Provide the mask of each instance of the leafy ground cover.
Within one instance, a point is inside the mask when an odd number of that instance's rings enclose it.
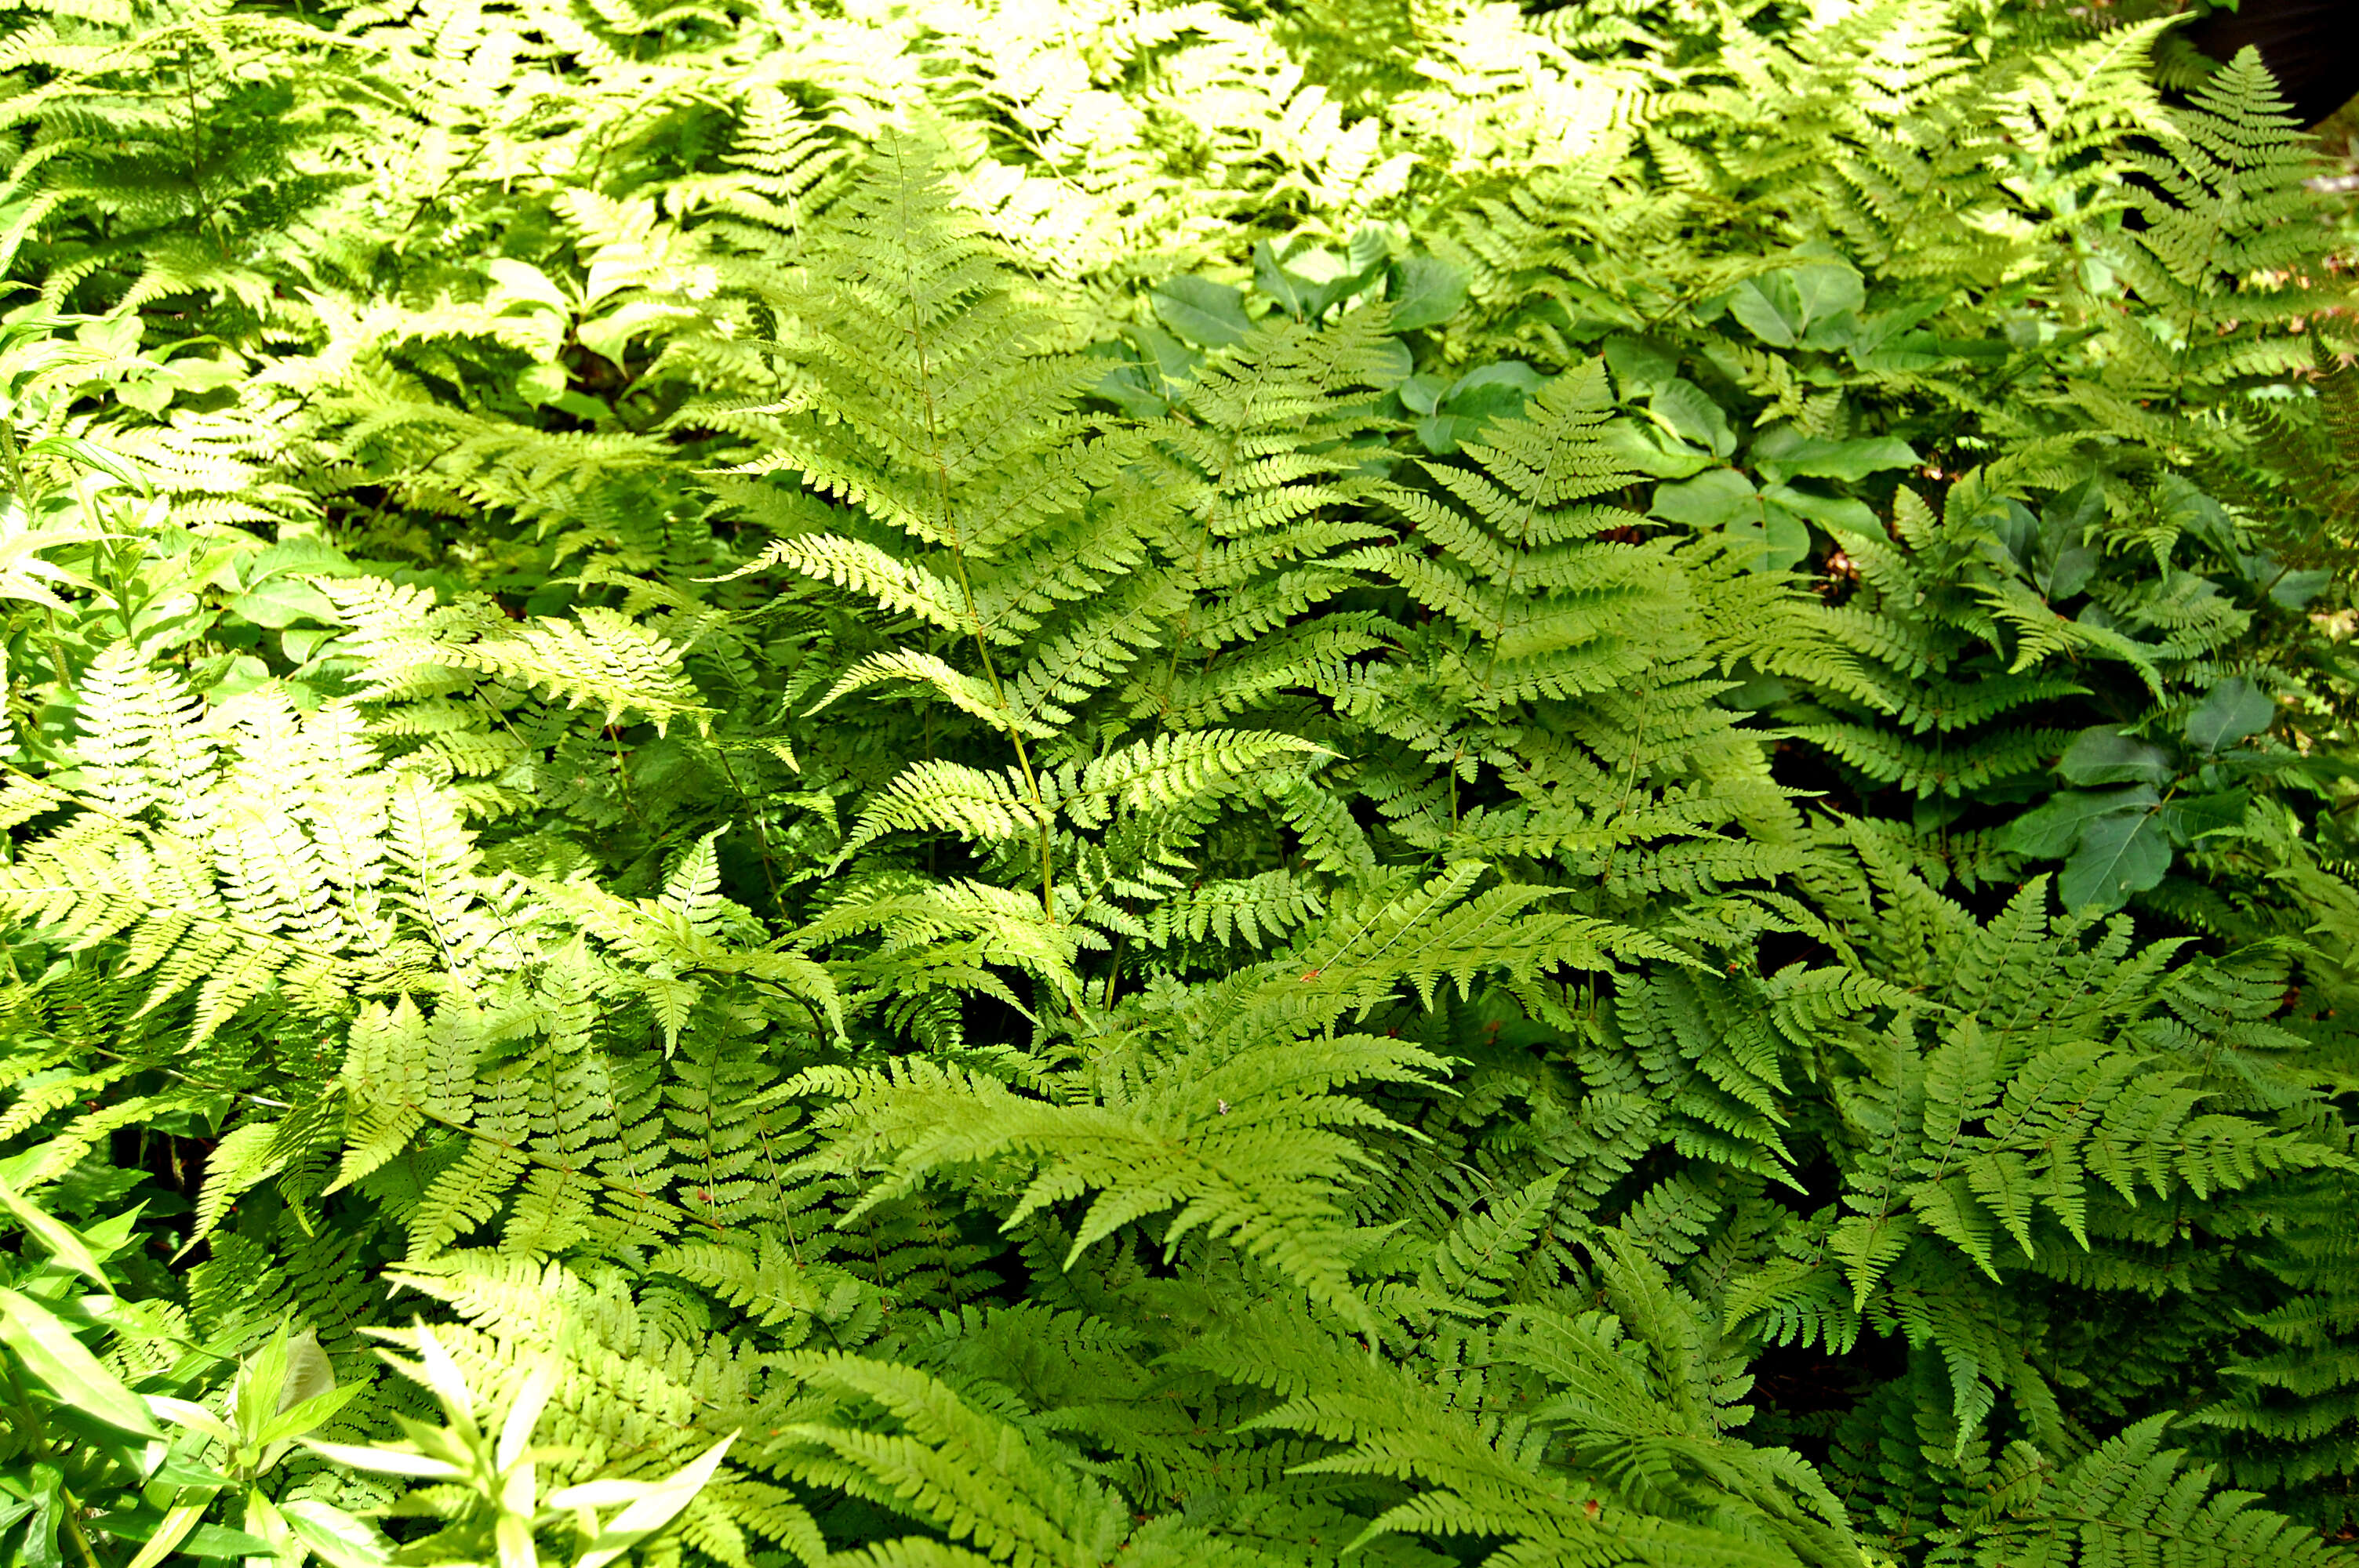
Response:
[[[1451,0],[298,5],[75,0],[8,15],[0,620],[8,656],[0,876],[0,1550],[11,1564],[142,1568],[180,1557],[359,1564],[1342,1565],[2316,1564],[2343,1560],[2359,1517],[2359,780],[2354,780],[2359,417],[2344,202],[2254,56],[2204,74],[2154,17],[1978,0],[1516,6]]]

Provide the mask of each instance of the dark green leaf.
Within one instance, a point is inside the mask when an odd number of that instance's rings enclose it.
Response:
[[[1098,395],[1114,404],[1126,414],[1137,418],[1158,417],[1169,412],[1169,403],[1159,392],[1150,388],[1147,383],[1147,372],[1136,363],[1116,366],[1101,379],[1093,390]]]
[[[1761,492],[1766,508],[1772,513],[1783,512],[1822,525],[1873,533],[1881,527],[1875,512],[1864,503],[1848,497],[1832,497],[1783,484],[1774,484],[1765,487]]]
[[[1529,394],[1540,385],[1544,378],[1528,365],[1513,360],[1484,366],[1459,378],[1440,399],[1440,409],[1455,416],[1482,418],[1520,410]]]
[[[1802,516],[1784,507],[1773,503],[1766,506],[1760,535],[1767,548],[1754,565],[1758,570],[1783,571],[1798,564],[1810,553],[1810,540],[1808,524]]]
[[[1726,458],[1735,448],[1735,438],[1724,413],[1700,387],[1683,379],[1673,379],[1654,395],[1649,405],[1658,424],[1677,438],[1702,447],[1715,458]]]
[[[2165,472],[2160,481],[2161,512],[2165,522],[2205,544],[2223,558],[2234,563],[2238,557],[2237,528],[2232,517],[2219,503],[2175,473]]]
[[[1151,378],[1159,378],[1165,386],[1161,389],[1167,396],[1170,387],[1191,380],[1203,357],[1201,351],[1149,325],[1139,323],[1129,328],[1129,336],[1144,353],[1146,367]]]
[[[2140,812],[2107,816],[2090,822],[2082,829],[2078,849],[2065,863],[2059,880],[2059,893],[2066,908],[2075,911],[2093,904],[2108,909],[2118,907],[2132,894],[2157,885],[2169,870],[2173,853],[2166,832],[2157,814]]]
[[[1458,379],[1438,400],[1436,413],[1419,423],[1419,434],[1430,451],[1444,454],[1456,450],[1460,443],[1476,438],[1483,427],[1494,418],[1520,413],[1527,396],[1544,379],[1527,364],[1510,361],[1479,368]]]
[[[1715,460],[1707,449],[1687,444],[1651,423],[1644,425],[1627,416],[1610,420],[1595,433],[1614,463],[1633,472],[1658,479],[1674,480],[1687,478],[1712,465]]]
[[[1780,426],[1756,438],[1748,453],[1749,461],[1766,477],[1777,481],[1797,477],[1814,477],[1853,481],[1884,470],[1915,467],[1920,460],[1909,444],[1891,437],[1841,440],[1804,436],[1790,427]]]
[[[1843,264],[1824,263],[1793,268],[1795,293],[1802,309],[1800,326],[1806,330],[1843,315],[1857,313],[1865,304],[1864,279],[1857,271]]]
[[[305,581],[288,577],[270,577],[251,589],[228,600],[230,612],[257,625],[274,629],[286,628],[300,619],[329,626],[338,623],[335,610],[323,593]]]
[[[2151,785],[2142,785],[2095,793],[2063,791],[2009,824],[1999,835],[1999,845],[2011,852],[2040,859],[2060,859],[2071,852],[2089,823],[2128,810],[2142,815],[2158,804],[2159,795]]]
[[[1432,414],[1448,384],[1443,379],[1429,373],[1413,374],[1397,389],[1402,402],[1410,411],[1423,415]]]
[[[1739,285],[1729,297],[1728,311],[1764,341],[1777,347],[1842,348],[1851,341],[1858,330],[1853,315],[1864,304],[1864,284],[1858,272],[1839,264],[1819,264],[1768,272]]]
[[[2127,736],[2112,728],[2101,726],[2082,730],[2071,743],[2057,768],[2070,783],[2084,785],[2126,783],[2167,784],[2177,774],[2171,755],[2165,748]]]
[[[1804,308],[1791,272],[1778,271],[1740,283],[1728,298],[1728,312],[1763,341],[1775,347],[1790,348],[1798,345],[1804,317]]]
[[[1620,396],[1632,403],[1662,391],[1678,376],[1678,362],[1675,356],[1647,341],[1618,334],[1606,341],[1603,353]]]
[[[2203,752],[2216,752],[2267,728],[2276,716],[2276,702],[2244,676],[2233,676],[2217,683],[2189,712],[2183,732],[2190,745]]]
[[[1268,241],[1255,243],[1252,250],[1256,287],[1277,303],[1282,309],[1299,318],[1310,313],[1308,302],[1315,286],[1294,276],[1279,265]]]
[[[2251,793],[2241,788],[2173,801],[2162,813],[2165,827],[2175,842],[2185,844],[2213,834],[2234,831],[2243,827]]]
[[[1656,490],[1650,509],[1653,515],[1697,528],[1717,528],[1741,522],[1759,523],[1762,514],[1756,485],[1741,472],[1721,468],[1683,482],[1660,485]]]
[[[2082,590],[2094,575],[2101,561],[2100,554],[2091,547],[2074,546],[2060,552],[2048,568],[2038,584],[2044,597],[2051,602],[2060,602],[2072,598]]]
[[[1758,542],[1763,548],[1751,563],[1756,570],[1783,570],[1802,560],[1810,549],[1809,507],[1859,507],[1857,503],[1832,503],[1774,488],[1769,492],[1756,491],[1751,481],[1734,470],[1723,468],[1681,483],[1658,486],[1651,508],[1652,514],[1700,529],[1715,528]],[[1857,521],[1846,512],[1845,522]]]
[[[2268,589],[2268,597],[2272,602],[2288,611],[2298,612],[2303,610],[2330,585],[2332,579],[2332,573],[2323,569],[2284,570],[2277,575]]]

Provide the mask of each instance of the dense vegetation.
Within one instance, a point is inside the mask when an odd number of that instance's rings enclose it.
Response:
[[[0,930],[0,1559],[10,1564],[678,1563],[905,1568],[2318,1564],[2359,1526],[2359,414],[2346,213],[2254,55],[2204,76],[2156,18],[1990,0],[1606,0],[1527,14],[1482,0],[53,0],[5,22],[0,622],[7,654]]]

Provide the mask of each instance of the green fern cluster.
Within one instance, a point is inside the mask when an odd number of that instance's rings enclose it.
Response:
[[[9,22],[10,268],[37,296],[0,338],[0,624],[9,670],[0,902],[0,1559],[147,1568],[179,1555],[321,1563],[979,1568],[987,1563],[1906,1565],[2340,1561],[2359,1476],[2352,1019],[2359,1018],[2343,313],[2332,219],[2250,59],[2173,108],[2145,79],[2155,34],[1974,0],[1728,8],[1472,5],[684,6],[496,3],[275,10],[83,5]]]

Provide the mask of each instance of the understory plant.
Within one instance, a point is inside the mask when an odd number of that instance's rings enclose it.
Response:
[[[0,1559],[115,1568],[216,1556],[286,1564],[1342,1565],[2312,1564],[2345,1557],[2359,1487],[2352,463],[2359,438],[2343,213],[2253,56],[2166,100],[2148,73],[2161,28],[1982,0],[1750,5],[125,5],[10,16],[0,589],[8,682],[0,779]]]

